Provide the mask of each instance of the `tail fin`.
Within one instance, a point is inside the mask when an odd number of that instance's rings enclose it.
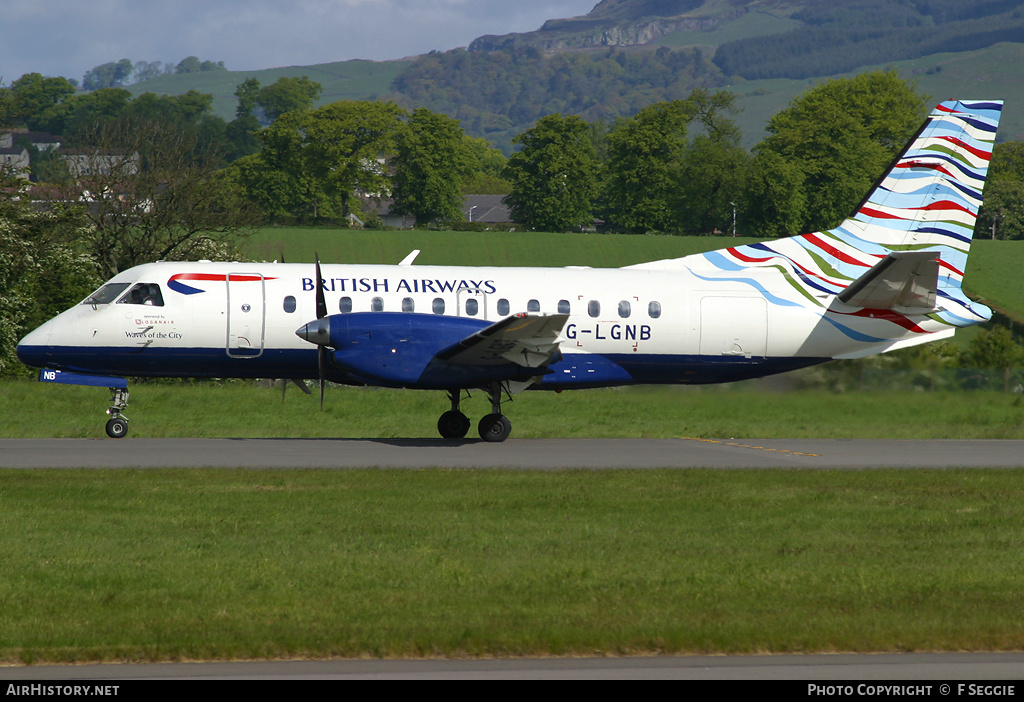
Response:
[[[679,260],[703,277],[722,279],[751,268],[772,267],[780,270],[803,301],[821,306],[824,301],[846,291],[844,304],[868,307],[885,298],[862,291],[884,284],[893,289],[917,289],[915,307],[923,307],[922,299],[935,300],[933,311],[949,326],[964,326],[989,319],[991,311],[966,299],[960,289],[979,208],[1003,101],[946,101],[935,107],[921,130],[851,216],[835,229],[700,254]],[[901,270],[917,278],[930,275],[929,259],[937,262],[938,274],[930,281],[895,280],[885,276]],[[917,256],[913,266],[906,259],[895,265],[899,252],[930,251],[933,256]],[[905,305],[908,295],[892,294],[891,299]],[[878,265],[891,257],[888,265]]]
[[[1002,101],[948,101],[937,106],[920,132],[852,216],[828,234],[853,243],[866,242],[861,247],[870,252],[872,243],[884,248],[885,252],[929,249],[940,252],[940,287],[960,287],[977,217],[1002,105]]]

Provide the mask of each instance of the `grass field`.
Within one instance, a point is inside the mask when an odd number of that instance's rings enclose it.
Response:
[[[1020,606],[1024,475],[1019,471],[634,471],[533,473],[504,471],[191,471],[0,471],[0,562],[0,660],[14,662],[359,656],[603,655],[664,653],[961,650],[1020,650],[1024,644],[1024,618]]]
[[[576,438],[599,437],[661,438],[729,438],[734,437],[787,438],[1024,439],[1024,395],[993,392],[921,392],[800,390],[790,392],[757,390],[757,383],[733,387],[650,387],[564,392],[526,392],[502,408],[513,423],[513,438]],[[293,385],[283,399],[280,387],[264,387],[254,382],[206,382],[190,385],[163,383],[133,383],[129,409],[132,437],[437,438],[436,420],[449,405],[444,393],[363,388],[329,387],[321,414],[317,395],[305,396]],[[102,437],[109,392],[103,389],[11,380],[0,384],[0,436],[7,438],[58,437]],[[463,403],[463,411],[476,420],[490,411],[485,394],[475,393]]]

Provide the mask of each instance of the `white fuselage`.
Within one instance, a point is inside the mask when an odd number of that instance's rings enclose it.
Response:
[[[907,331],[881,319],[859,318],[856,323],[868,341],[860,341],[821,321],[830,296],[821,295],[820,306],[773,303],[774,296],[790,290],[783,277],[772,267],[750,271],[754,281],[707,280],[681,265],[616,269],[467,267],[392,265],[323,265],[323,286],[328,315],[379,312],[445,316],[479,320],[482,326],[517,313],[569,315],[558,341],[561,355],[538,387],[586,387],[635,383],[706,383],[760,376],[899,343]],[[100,304],[87,301],[58,316],[25,338],[18,349],[28,363],[62,370],[136,376],[260,377],[317,378],[316,347],[295,335],[298,328],[315,318],[315,272],[311,264],[249,263],[160,263],[134,267],[108,282],[125,286],[119,297]],[[145,284],[158,288],[159,303],[129,299],[127,292]]]

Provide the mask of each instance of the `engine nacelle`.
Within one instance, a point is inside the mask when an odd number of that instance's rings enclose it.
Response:
[[[488,326],[489,322],[483,320],[414,313],[380,312],[336,314],[311,322],[296,332],[303,339],[333,349],[332,360],[334,366],[359,379],[379,384],[401,387],[434,387],[428,371],[437,351],[448,347]],[[446,387],[450,382],[450,378],[447,383],[439,383],[436,387]]]

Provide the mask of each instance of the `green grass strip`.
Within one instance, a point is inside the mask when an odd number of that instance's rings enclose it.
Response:
[[[1021,612],[1024,472],[1017,470],[879,471],[604,471],[600,472],[231,470],[5,471],[0,476],[0,660],[14,662],[359,656],[382,657],[828,651],[1019,650],[1024,646],[1024,616]]]
[[[754,388],[785,387],[795,380],[786,377],[754,383],[698,387],[643,387],[563,392],[528,391],[503,404],[503,412],[513,421],[513,438],[675,438],[684,437],[980,439],[1024,439],[1024,396],[1015,393],[899,390],[838,392],[826,390],[762,391]],[[309,397],[290,385],[283,401],[280,386],[265,387],[254,381],[214,383],[131,383],[130,437],[139,437],[437,438],[436,418],[450,407],[444,392],[342,387],[328,387],[323,412],[319,410],[318,392]],[[102,438],[109,397],[107,389],[56,385],[24,380],[0,382],[0,436],[7,438]],[[467,415],[476,420],[491,411],[485,394],[477,391],[461,405]],[[852,366],[846,385],[858,387],[858,371]],[[800,376],[813,380],[822,369],[809,369]]]

